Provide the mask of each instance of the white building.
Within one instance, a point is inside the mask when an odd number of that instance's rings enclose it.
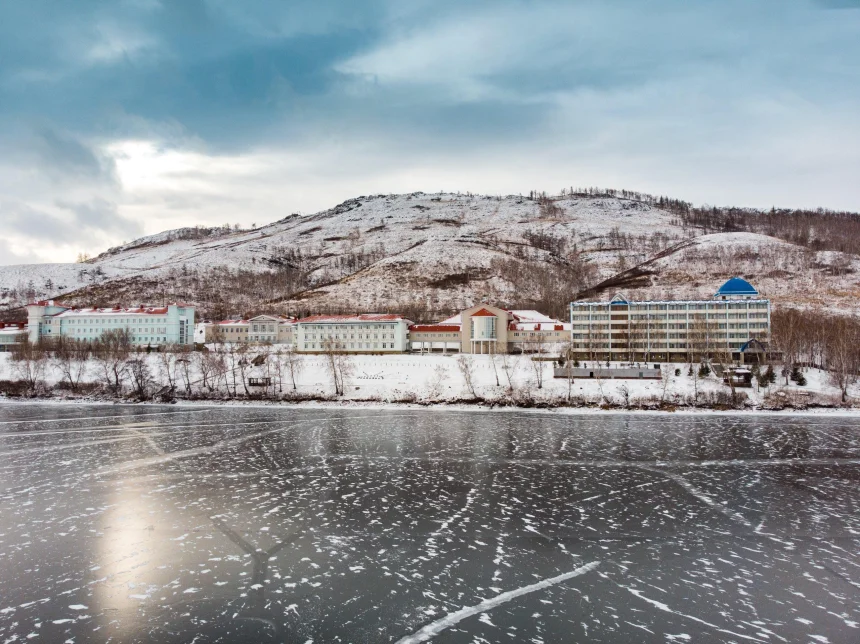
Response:
[[[28,316],[28,334],[31,342],[64,336],[84,341],[96,340],[107,330],[126,329],[130,331],[133,345],[157,347],[164,344],[191,344],[193,339],[195,308],[184,304],[171,304],[163,307],[105,308],[83,308],[67,307],[53,301],[42,301],[27,306]]]
[[[0,323],[0,352],[6,352],[11,351],[13,345],[20,344],[27,336],[27,331],[26,324],[22,323]]]
[[[759,297],[758,291],[746,281],[736,277],[727,281],[710,300],[631,301],[618,294],[609,302],[574,302],[570,304],[572,349],[576,357],[593,360],[655,360],[677,362],[719,356],[734,360],[745,360],[754,353],[757,360],[768,343],[770,335],[770,301]]]
[[[408,331],[411,321],[395,314],[359,314],[355,315],[320,315],[299,319],[295,324],[295,345],[297,351],[305,353],[317,353],[325,351],[329,347],[348,353],[404,353],[408,347]]]

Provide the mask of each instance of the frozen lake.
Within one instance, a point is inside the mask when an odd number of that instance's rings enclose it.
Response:
[[[860,423],[849,417],[673,415],[572,415],[476,412],[25,405],[0,405],[0,644],[14,641],[77,642],[602,642],[860,642]]]

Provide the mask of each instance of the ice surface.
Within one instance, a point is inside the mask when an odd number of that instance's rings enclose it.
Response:
[[[853,417],[641,415],[579,415],[391,410],[12,405],[0,405],[0,643],[37,635],[40,641],[297,642],[562,642],[860,642],[860,428]]]

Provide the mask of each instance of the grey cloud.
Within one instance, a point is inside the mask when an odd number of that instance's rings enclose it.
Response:
[[[18,201],[0,201],[0,218],[2,218],[4,232],[9,236],[28,238],[35,244],[50,242],[56,244],[74,243],[85,246],[90,244],[95,236],[112,237],[134,237],[142,232],[141,224],[118,215],[116,204],[99,198],[95,198],[90,201],[81,203],[59,201],[55,204],[63,213],[52,213]]]
[[[82,178],[111,184],[116,182],[115,166],[113,160],[96,154],[92,149],[74,137],[46,127],[38,131],[36,149],[40,168],[55,180],[69,179],[78,180]]]
[[[140,222],[134,221],[119,215],[116,204],[101,198],[94,198],[88,202],[76,203],[59,200],[55,204],[73,215],[73,225],[85,232],[98,232],[110,235],[133,237],[142,234],[143,228]]]

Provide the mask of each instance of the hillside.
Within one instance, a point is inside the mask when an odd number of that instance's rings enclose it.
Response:
[[[9,309],[36,297],[60,297],[70,303],[158,302],[179,299],[197,304],[203,315],[218,316],[267,310],[297,314],[313,311],[400,310],[415,318],[428,319],[468,306],[484,297],[506,305],[535,307],[563,316],[566,302],[573,298],[607,297],[620,290],[635,298],[708,297],[723,279],[736,275],[747,277],[778,304],[809,305],[825,303],[829,307],[854,310],[858,294],[858,255],[814,248],[762,234],[743,231],[712,233],[651,199],[581,194],[553,198],[503,197],[418,193],[359,197],[314,215],[289,217],[253,230],[194,228],[163,232],[114,248],[84,263],[0,266],[0,304]]]

